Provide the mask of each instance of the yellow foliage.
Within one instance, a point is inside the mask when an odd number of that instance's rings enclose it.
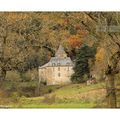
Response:
[[[7,18],[9,22],[14,22],[18,20],[25,19],[31,16],[30,15],[29,13],[21,12],[7,12],[5,13],[0,13],[0,16],[3,16]]]
[[[105,52],[104,48],[102,48],[98,47],[97,50],[96,57],[96,61],[102,61],[104,58]]]

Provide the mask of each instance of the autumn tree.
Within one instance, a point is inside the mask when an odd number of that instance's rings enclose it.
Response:
[[[81,21],[81,23],[86,29],[91,34],[97,38],[104,48],[105,50],[106,55],[105,64],[104,63],[105,67],[106,82],[107,98],[108,102],[108,107],[113,108],[117,107],[116,100],[116,92],[114,82],[114,78],[117,73],[119,73],[118,65],[120,58],[120,48],[119,31],[115,31],[117,30],[113,28],[117,28],[117,25],[118,27],[120,22],[119,20],[120,14],[118,13],[93,13],[90,12],[86,13],[82,13],[85,15],[86,19],[86,20]]]
[[[40,33],[41,27],[41,21],[37,19],[34,19],[30,18],[26,20],[27,19],[24,19],[16,21],[9,21],[8,16],[5,16],[4,14],[0,16],[0,81],[1,81],[5,80],[6,72],[7,71],[17,69],[17,71],[20,67],[21,71],[25,71],[25,66],[27,61],[26,61],[30,55],[35,49],[36,51],[36,47],[41,48],[41,45],[38,39],[37,31],[39,31]]]
[[[7,20],[5,17],[1,16],[0,17],[0,81],[1,81],[5,80],[6,72],[8,69],[11,69],[11,67],[9,63],[14,61],[11,61],[16,55],[20,53],[20,50],[17,49],[16,48],[15,41],[16,34],[12,32],[11,28],[12,26]],[[12,57],[11,53],[9,56],[10,51],[13,52],[12,49],[13,51],[12,47],[13,48],[17,50],[14,51],[14,55]],[[10,38],[11,35],[11,40]]]

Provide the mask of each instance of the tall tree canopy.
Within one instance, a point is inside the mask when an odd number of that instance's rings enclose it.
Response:
[[[74,74],[72,76],[72,81],[75,82],[79,82],[77,83],[82,82],[83,82],[89,78],[90,76],[89,60],[90,58],[94,58],[95,54],[95,49],[90,47],[86,45],[83,45],[78,49],[77,50],[75,62],[75,65],[73,69],[74,69]],[[86,79],[83,78],[86,76]]]

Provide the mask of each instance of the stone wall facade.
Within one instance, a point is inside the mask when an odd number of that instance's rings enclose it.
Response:
[[[71,79],[70,81],[71,77],[72,73],[73,75],[73,67],[71,66],[58,66],[60,67],[57,66],[55,67],[48,67],[41,69],[39,69],[39,80],[47,83],[47,85],[51,85],[62,84],[66,84],[71,83]]]
[[[71,82],[71,76],[73,73],[73,64],[71,59],[69,58],[71,57],[67,57],[67,54],[65,52],[63,47],[61,46],[59,46],[59,48],[55,55],[55,57],[52,57],[49,62],[44,65],[40,67],[39,68],[39,82],[46,82],[48,86],[49,85],[64,84],[72,83]]]

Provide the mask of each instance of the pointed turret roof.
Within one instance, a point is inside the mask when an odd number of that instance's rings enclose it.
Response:
[[[64,50],[63,46],[61,45],[60,45],[55,55],[55,57],[52,57],[49,62],[44,65],[38,68],[45,68],[49,66],[73,66],[72,59],[71,61],[70,57],[67,57],[67,55],[65,51]]]
[[[68,57],[67,56],[67,55],[65,51],[64,50],[63,46],[61,45],[60,45],[55,55],[55,57],[62,58]]]

